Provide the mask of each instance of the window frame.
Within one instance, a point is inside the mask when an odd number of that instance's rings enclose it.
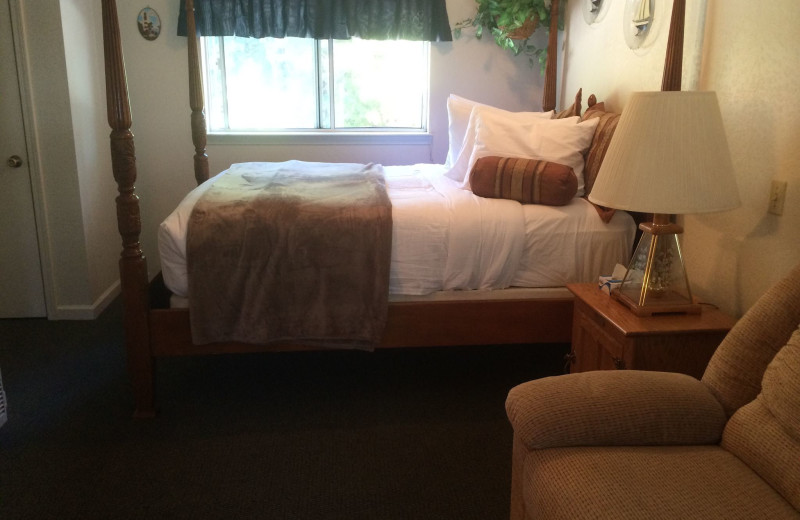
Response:
[[[320,40],[315,40],[314,52],[316,64],[316,96],[315,103],[317,114],[317,128],[298,129],[292,128],[252,130],[212,130],[207,117],[206,124],[207,139],[209,144],[350,144],[397,144],[410,145],[429,144],[433,141],[430,132],[430,77],[431,49],[430,42],[423,42],[424,68],[424,87],[420,103],[421,128],[385,127],[332,128],[320,128],[321,99],[319,85],[322,66],[320,59]],[[206,42],[208,38],[222,39],[225,37],[199,37],[202,74],[205,99],[209,99],[208,64]],[[333,38],[327,40],[329,48],[328,53],[329,82],[333,86],[334,66]],[[332,89],[329,98],[331,124],[335,126],[335,97]],[[224,62],[224,40],[220,44],[221,58]],[[221,80],[227,93],[226,76],[223,72]],[[227,94],[223,102],[227,117]]]

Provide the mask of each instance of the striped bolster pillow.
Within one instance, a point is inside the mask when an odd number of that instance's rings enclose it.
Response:
[[[475,195],[487,198],[498,198],[515,200],[523,204],[566,205],[576,195],[578,182],[573,169],[565,165],[541,160],[487,156],[477,160],[470,174],[470,186]]]

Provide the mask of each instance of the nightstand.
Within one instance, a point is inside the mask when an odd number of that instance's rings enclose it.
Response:
[[[570,373],[607,369],[629,369],[680,372],[699,378],[703,375],[706,366],[716,348],[734,324],[734,319],[711,307],[704,307],[701,314],[669,314],[639,317],[630,312],[625,306],[600,290],[596,283],[568,284],[567,288],[575,295],[572,334],[572,350],[570,356]]]

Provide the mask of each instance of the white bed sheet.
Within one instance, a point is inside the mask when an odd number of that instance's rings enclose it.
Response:
[[[447,170],[443,165],[421,164],[384,167],[387,191],[392,203],[393,237],[390,277],[390,294],[394,296],[421,296],[443,291],[478,290],[482,292],[510,287],[561,287],[567,283],[596,281],[599,275],[610,273],[617,263],[627,263],[635,234],[635,224],[628,214],[618,211],[609,224],[603,223],[592,206],[584,199],[576,198],[567,206],[522,205],[512,201],[478,197],[443,175]],[[159,227],[158,237],[161,265],[165,283],[176,297],[185,298],[189,292],[186,270],[186,230],[193,205],[216,177],[193,189]],[[286,163],[244,163],[232,165],[229,170],[247,168],[256,174],[289,164],[294,168],[314,167],[313,163],[290,161]]]

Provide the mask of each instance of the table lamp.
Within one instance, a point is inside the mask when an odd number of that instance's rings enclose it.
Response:
[[[671,215],[722,211],[736,208],[740,203],[733,168],[716,94],[712,92],[682,91],[633,92],[622,115],[589,197],[594,204],[625,210],[653,214],[653,221],[640,224],[642,235],[620,286],[611,294],[639,316],[667,313],[700,313],[700,306],[693,299],[677,235],[684,231],[681,226],[673,222]]]

